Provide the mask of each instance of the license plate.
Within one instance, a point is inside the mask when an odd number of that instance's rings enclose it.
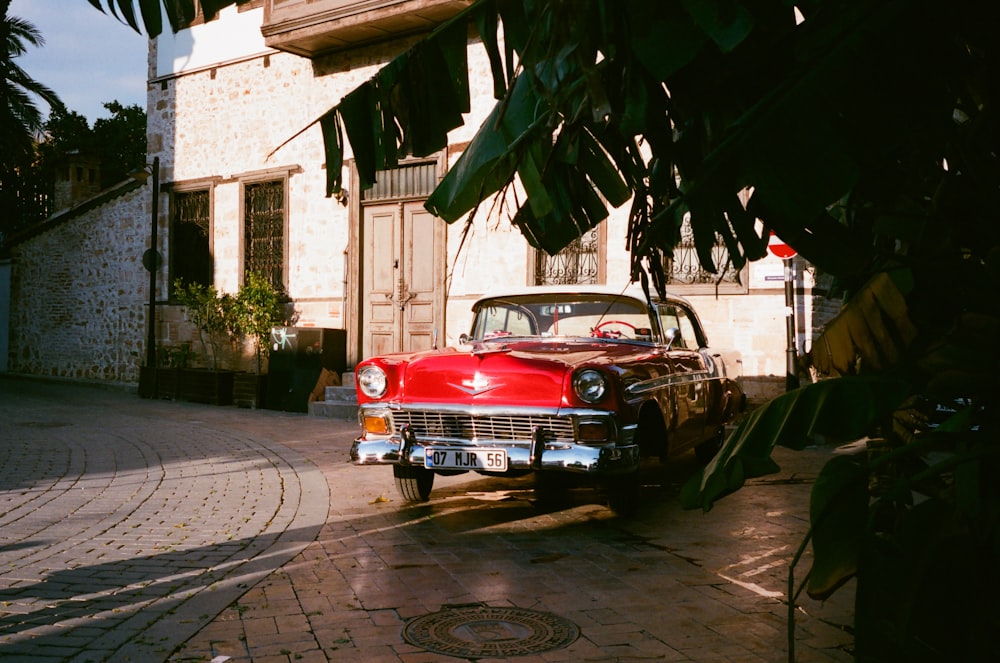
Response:
[[[439,469],[480,470],[496,472],[506,472],[508,463],[507,451],[500,449],[473,449],[457,447],[426,447],[424,463],[425,468]]]

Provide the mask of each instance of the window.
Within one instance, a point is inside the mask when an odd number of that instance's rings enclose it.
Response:
[[[243,245],[243,273],[254,272],[264,275],[279,290],[286,291],[285,278],[286,253],[285,248],[285,179],[245,183],[243,191],[243,214],[244,222]]]
[[[673,256],[664,258],[663,265],[669,291],[681,294],[706,294],[718,292],[728,294],[744,294],[748,292],[746,266],[741,270],[735,270],[729,260],[728,250],[720,236],[716,234],[716,242],[711,254],[717,270],[725,270],[714,274],[702,268],[697,253],[694,237],[689,218],[685,217],[681,230],[680,241],[674,249]]]
[[[695,349],[704,345],[703,337],[690,314],[684,309],[678,306],[666,305],[660,307],[661,325],[665,334],[670,329],[676,329],[672,348],[682,348]]]
[[[583,284],[595,284],[603,282],[602,273],[605,224],[602,223],[586,232],[555,255],[549,255],[543,251],[535,251],[534,285]]]
[[[207,286],[213,284],[213,263],[211,241],[211,189],[200,189],[185,191],[175,191],[172,197],[170,223],[170,265],[171,283],[178,278],[187,284],[196,283]]]

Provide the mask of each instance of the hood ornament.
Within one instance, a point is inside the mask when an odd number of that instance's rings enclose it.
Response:
[[[472,379],[463,380],[460,384],[448,383],[452,386],[469,395],[475,396],[486,392],[496,388],[501,385],[491,385],[487,377],[478,374]]]

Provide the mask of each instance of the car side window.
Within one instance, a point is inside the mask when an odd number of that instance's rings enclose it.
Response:
[[[678,306],[664,306],[659,309],[663,331],[673,328],[680,331],[671,345],[672,348],[685,348],[695,349],[699,347],[699,337],[694,322],[686,309]]]
[[[699,344],[698,339],[693,322],[684,309],[678,309],[678,319],[680,324],[682,347],[687,348],[697,348]]]

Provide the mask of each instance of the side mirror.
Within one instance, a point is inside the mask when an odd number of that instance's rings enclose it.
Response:
[[[665,335],[666,345],[666,349],[670,350],[674,343],[680,339],[680,332],[679,328],[671,327],[666,330]]]

